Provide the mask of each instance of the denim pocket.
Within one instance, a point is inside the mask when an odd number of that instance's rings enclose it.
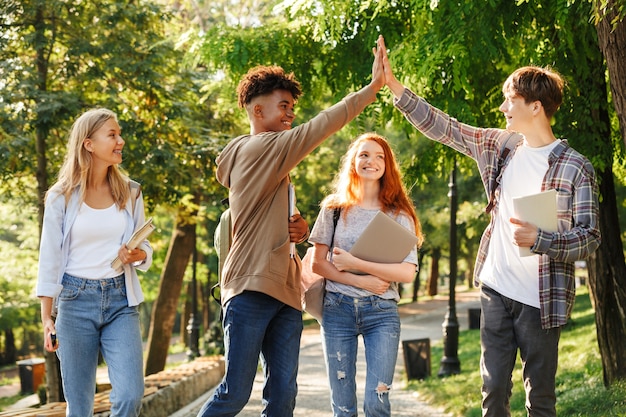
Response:
[[[375,304],[375,308],[379,311],[392,311],[397,310],[397,303],[395,300],[389,299],[378,298]]]
[[[77,298],[80,292],[80,288],[78,286],[71,284],[73,283],[68,283],[64,282],[63,284],[63,288],[60,293],[59,296],[59,300],[66,301],[73,300]]]
[[[343,297],[342,294],[326,291],[324,297],[323,303],[324,307],[329,307],[331,308],[339,306]]]

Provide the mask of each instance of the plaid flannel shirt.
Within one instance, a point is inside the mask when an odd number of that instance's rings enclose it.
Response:
[[[601,241],[598,220],[597,186],[593,167],[587,159],[562,140],[549,155],[548,168],[542,184],[542,190],[557,189],[557,201],[558,232],[553,233],[539,230],[537,240],[530,250],[540,257],[538,274],[540,307],[542,328],[546,329],[565,325],[571,313],[575,297],[574,262],[588,257],[597,249]],[[408,121],[429,138],[446,145],[476,160],[487,196],[495,199],[490,221],[481,238],[474,273],[475,284],[478,285],[478,277],[484,265],[498,209],[501,170],[497,169],[502,145],[512,133],[506,130],[489,128],[477,128],[461,123],[428,103],[406,88],[403,95],[394,101],[394,105],[404,114]],[[503,170],[515,152],[514,148],[504,161]]]

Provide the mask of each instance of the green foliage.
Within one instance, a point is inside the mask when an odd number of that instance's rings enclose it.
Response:
[[[105,106],[117,112],[126,142],[123,166],[132,178],[141,182],[148,215],[154,213],[158,230],[154,235],[155,261],[149,272],[141,276],[147,299],[153,298],[168,247],[172,212],[182,206],[193,207],[191,195],[207,203],[207,219],[216,218],[220,209],[212,199],[218,185],[214,178],[214,158],[225,137],[231,118],[215,118],[213,102],[218,102],[219,89],[209,86],[202,92],[206,76],[202,68],[183,69],[185,49],[178,49],[175,40],[179,33],[170,31],[185,24],[161,6],[145,1],[123,4],[115,1],[79,2],[30,0],[19,2],[2,2],[0,24],[3,30],[0,69],[0,187],[3,196],[16,206],[31,207],[37,200],[36,182],[47,188],[53,181],[45,180],[55,176],[65,155],[66,137],[73,120],[86,108]],[[10,302],[2,299],[2,320],[10,321],[9,328],[20,326],[21,322],[8,312],[28,312],[12,306],[39,302],[32,296],[36,278],[36,249],[38,234],[35,215],[34,229],[25,228],[36,245],[33,252],[20,251],[29,260],[18,265],[31,268],[18,286],[13,278],[5,294],[12,296]],[[11,234],[4,234],[1,244],[13,244]],[[2,276],[19,275],[15,270]],[[2,263],[2,268],[16,267]]]
[[[39,301],[34,295],[34,286],[37,276],[37,265],[38,235],[36,207],[31,204],[14,205],[3,197],[0,201],[0,216],[3,220],[0,224],[0,252],[4,261],[0,263],[0,340],[0,346],[5,347],[4,330],[16,329],[16,341],[18,350],[24,352],[31,340],[39,335],[39,331],[36,325],[39,321]]]
[[[602,380],[602,366],[596,338],[595,318],[588,291],[585,287],[578,287],[576,301],[571,320],[562,332],[560,344],[559,367],[556,380],[557,390],[557,414],[576,417],[599,416],[623,416],[626,409],[626,385],[622,383],[616,384],[606,390]],[[480,407],[481,397],[480,389],[481,381],[479,372],[480,338],[478,330],[460,331],[458,356],[461,364],[461,374],[440,379],[432,377],[422,381],[410,381],[408,389],[416,390],[434,405],[440,406],[455,416],[476,417],[481,415]],[[525,405],[525,396],[523,388],[521,365],[518,357],[512,380],[514,384],[511,402],[511,416],[522,417],[526,416]],[[432,347],[431,358],[434,369],[442,358],[443,350],[441,341]]]
[[[49,177],[55,175],[65,154],[65,139],[71,123],[80,112],[88,108],[102,106],[110,108],[118,114],[126,142],[124,167],[142,183],[148,205],[151,209],[158,203],[177,203],[183,195],[196,191],[201,181],[211,177],[210,166],[216,152],[215,140],[204,119],[207,115],[200,101],[200,73],[181,70],[183,51],[177,51],[166,30],[174,18],[158,6],[148,2],[119,3],[110,1],[73,3],[60,0],[50,1],[30,0],[6,9],[5,21],[8,36],[0,70],[4,84],[0,94],[0,130],[6,138],[1,148],[0,174],[5,179],[31,174],[42,166],[34,167],[34,162],[45,156],[49,162],[45,168]]]

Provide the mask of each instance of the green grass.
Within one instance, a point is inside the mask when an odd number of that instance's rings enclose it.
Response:
[[[583,286],[577,290],[576,302],[571,320],[563,329],[560,341],[559,366],[556,378],[557,414],[561,416],[576,417],[626,417],[626,381],[616,384],[609,389],[604,388],[603,381],[601,359],[597,342],[594,313],[587,290]],[[460,331],[458,355],[461,365],[461,374],[438,379],[437,374],[443,351],[442,341],[432,346],[431,351],[432,376],[423,381],[410,381],[407,389],[419,391],[422,397],[433,405],[441,408],[457,417],[481,417],[481,386],[482,382],[479,373],[480,339],[478,330]],[[523,388],[519,356],[513,375],[513,393],[511,399],[511,417],[526,417],[525,396]]]
[[[25,398],[25,396],[19,395],[15,395],[17,396],[5,397],[0,397],[0,412],[5,411],[6,408],[14,404],[23,398]]]

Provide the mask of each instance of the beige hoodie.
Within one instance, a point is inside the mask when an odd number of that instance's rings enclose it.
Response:
[[[246,290],[264,293],[296,309],[301,310],[300,279],[301,262],[298,257],[290,258],[290,242],[288,228],[288,196],[289,172],[322,142],[358,115],[366,106],[375,101],[377,95],[371,87],[367,86],[357,92],[349,94],[343,100],[319,114],[308,122],[289,130],[239,136],[230,142],[216,160],[218,166],[216,176],[219,182],[228,188],[233,232],[232,246],[225,262],[221,285],[221,299],[223,306],[230,299]]]

